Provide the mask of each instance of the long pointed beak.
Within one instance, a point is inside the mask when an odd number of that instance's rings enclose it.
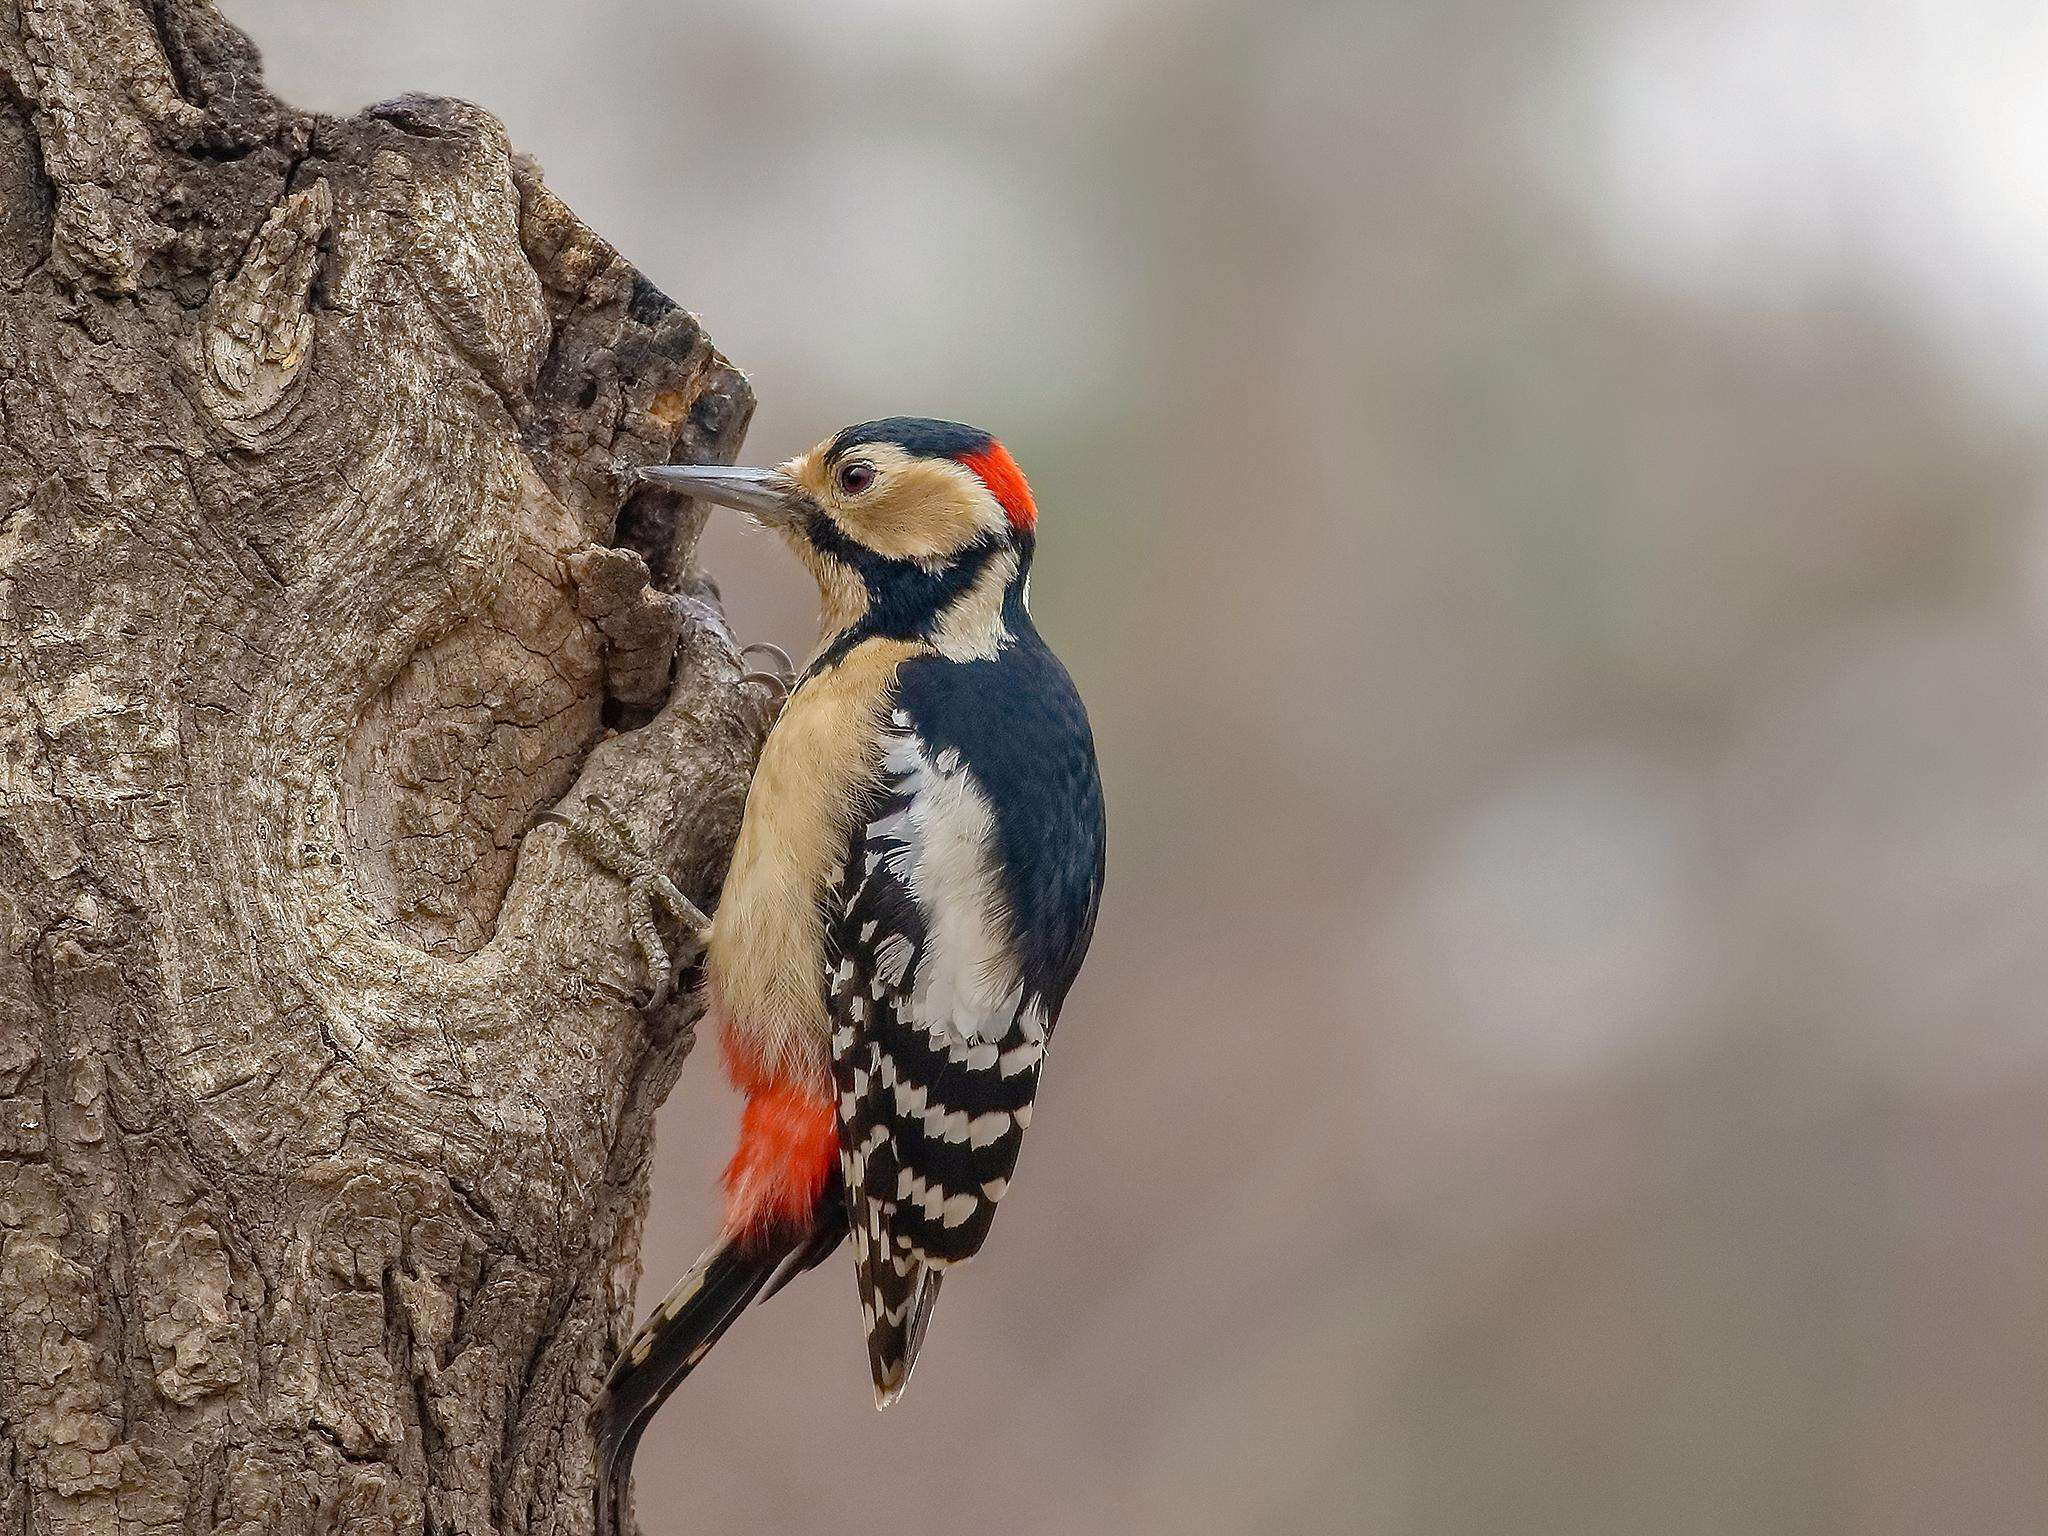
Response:
[[[687,496],[744,511],[772,526],[790,523],[795,513],[796,486],[787,476],[773,469],[708,466],[665,465],[640,467],[634,478]]]

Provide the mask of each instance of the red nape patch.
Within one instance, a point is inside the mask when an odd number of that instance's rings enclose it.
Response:
[[[745,1108],[737,1150],[725,1172],[726,1209],[724,1227],[728,1238],[754,1237],[775,1226],[809,1227],[838,1157],[837,1127],[831,1101],[799,1087],[785,1085],[754,1090]]]
[[[1013,528],[1022,533],[1035,529],[1036,511],[1031,491],[1021,469],[1007,449],[998,441],[991,439],[986,449],[960,454],[958,461],[975,472],[1002,506]]]

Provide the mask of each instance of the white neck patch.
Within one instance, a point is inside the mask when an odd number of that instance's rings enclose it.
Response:
[[[992,658],[1012,638],[1003,623],[1002,609],[1009,585],[1017,576],[1018,560],[1014,550],[1004,549],[989,561],[966,592],[943,610],[933,634],[933,644],[940,654],[955,662]]]

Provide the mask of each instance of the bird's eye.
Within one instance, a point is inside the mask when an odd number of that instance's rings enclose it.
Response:
[[[836,478],[838,488],[847,495],[858,495],[871,486],[877,476],[873,465],[861,460],[853,460],[841,465],[837,471]]]

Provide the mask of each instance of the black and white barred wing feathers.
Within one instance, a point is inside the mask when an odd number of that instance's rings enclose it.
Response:
[[[982,1245],[1015,1165],[1037,1085],[1050,1023],[1045,999],[1030,992],[1020,970],[1002,893],[994,809],[956,750],[931,751],[898,711],[884,746],[882,791],[872,817],[854,833],[827,937],[827,995],[848,1216],[878,1397],[884,1404],[900,1391],[916,1355],[944,1268],[971,1257]]]

